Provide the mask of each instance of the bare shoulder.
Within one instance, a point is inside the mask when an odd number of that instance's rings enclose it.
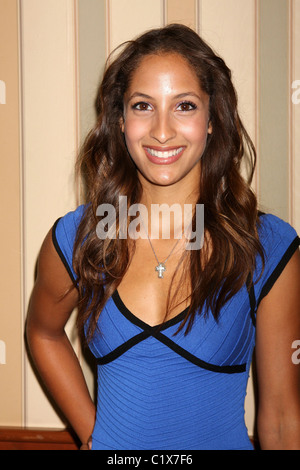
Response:
[[[70,288],[73,283],[54,245],[53,241],[52,232],[53,228],[51,228],[44,240],[41,247],[38,259],[37,272],[37,276],[36,281],[43,284],[50,289],[53,288],[53,294],[59,296],[66,291],[65,290]]]
[[[293,364],[292,357],[293,350],[292,347],[294,341],[300,339],[300,255],[299,250],[296,250],[269,292],[262,300],[259,306],[257,314],[257,326],[256,349],[258,376],[262,402],[269,400],[270,406],[272,402],[271,397],[285,397],[290,399],[298,394],[297,385],[299,374],[299,368]]]
[[[297,249],[285,267],[268,294],[262,300],[259,307],[257,317],[258,327],[263,326],[266,321],[269,327],[277,328],[276,327],[277,322],[281,323],[284,322],[288,326],[289,321],[298,320],[300,315],[299,309],[300,307],[300,251]]]
[[[269,292],[262,300],[259,306],[257,315],[256,354],[256,368],[257,372],[259,401],[257,424],[260,442],[263,449],[299,449],[300,443],[299,439],[300,433],[300,399],[299,394],[300,372],[299,364],[293,361],[293,347],[295,340],[300,340],[300,255],[298,249],[290,259]]]
[[[55,328],[62,328],[77,305],[78,299],[78,292],[54,246],[52,236],[52,228],[48,233],[44,240],[39,253],[37,265],[37,274],[30,301],[28,312],[28,317],[29,321],[33,320]]]

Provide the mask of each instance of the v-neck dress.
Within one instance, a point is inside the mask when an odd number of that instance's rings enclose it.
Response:
[[[264,296],[268,293],[299,245],[299,239],[295,231],[289,224],[270,214],[263,214],[259,231],[260,239],[265,252],[265,268],[261,277],[261,260],[258,256],[253,285],[250,289],[245,286],[223,306],[217,323],[211,313],[208,317],[197,315],[191,331],[185,335],[185,329],[175,334],[187,310],[161,325],[151,326],[141,320],[143,316],[142,310],[139,318],[129,311],[117,291],[109,298],[98,320],[99,329],[89,346],[97,362],[97,415],[92,437],[92,450],[195,450],[252,449],[244,419],[244,405],[249,372],[255,340],[255,324],[257,307]],[[78,226],[83,214],[84,206],[79,206],[75,211],[67,214],[55,223],[52,231],[54,245],[72,280],[76,283],[76,275],[73,268],[73,247]],[[151,310],[151,303],[143,308]]]

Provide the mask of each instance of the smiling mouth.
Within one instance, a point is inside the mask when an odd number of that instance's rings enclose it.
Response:
[[[184,149],[184,147],[179,147],[167,150],[158,150],[153,148],[145,147],[145,149],[150,156],[162,159],[168,159],[180,155],[181,153]]]

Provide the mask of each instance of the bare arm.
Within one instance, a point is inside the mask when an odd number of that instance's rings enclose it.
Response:
[[[258,423],[258,431],[261,448],[271,450],[300,450],[300,364],[294,364],[292,360],[292,343],[300,338],[300,255],[298,250],[293,256],[268,294],[261,302],[257,314],[257,332],[256,351],[259,394]]]
[[[73,284],[53,245],[51,233],[50,231],[43,244],[39,258],[37,277],[30,302],[27,320],[26,333],[31,355],[47,388],[77,434],[82,443],[86,443],[93,430],[95,415],[95,408],[88,391],[82,371],[76,355],[64,330],[66,324],[78,301],[78,294],[76,288],[71,289],[69,293],[65,294]]]

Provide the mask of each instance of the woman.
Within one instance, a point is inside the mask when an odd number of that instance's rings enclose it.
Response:
[[[255,166],[255,150],[238,116],[236,96],[228,67],[193,31],[183,25],[170,25],[150,32],[126,44],[118,56],[106,69],[97,100],[98,118],[83,147],[77,166],[85,179],[86,204],[58,220],[45,239],[40,253],[38,274],[28,314],[27,335],[32,355],[49,390],[83,443],[89,442],[92,449],[252,449],[244,422],[244,402],[248,376],[255,340],[259,389],[258,431],[261,449],[300,449],[299,367],[291,359],[293,341],[300,337],[299,294],[300,266],[297,234],[288,224],[271,215],[259,214],[256,199],[249,186]],[[63,328],[74,307],[78,307],[78,325],[98,363],[98,396],[96,409],[88,393],[80,367]],[[167,207],[192,208],[191,217],[170,216],[170,234],[162,237],[167,217],[151,210],[163,204]],[[190,248],[193,235],[199,232],[198,208],[204,205],[204,237],[202,247]],[[249,182],[240,175],[241,161],[248,155],[250,171]]]

